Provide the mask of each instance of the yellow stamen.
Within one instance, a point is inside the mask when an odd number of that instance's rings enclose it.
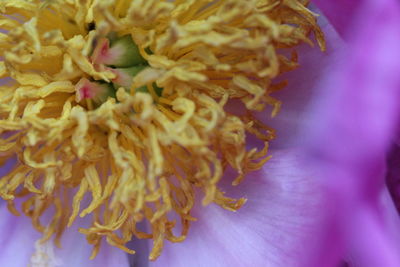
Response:
[[[246,198],[234,199],[226,196],[218,185],[228,167],[238,172],[232,184],[238,186],[247,173],[261,168],[271,157],[268,153],[269,142],[275,138],[275,131],[254,118],[254,112],[261,111],[267,106],[272,107],[272,118],[278,114],[282,103],[271,94],[287,85],[274,81],[280,74],[298,67],[296,46],[301,43],[313,44],[311,32],[323,51],[325,47],[323,35],[316,23],[315,15],[306,8],[305,1],[295,0],[278,1],[266,0],[187,0],[165,1],[156,0],[52,1],[2,0],[0,4],[0,59],[0,77],[10,78],[7,84],[0,86],[0,163],[12,158],[18,159],[10,172],[0,179],[0,196],[5,199],[11,212],[19,215],[19,209],[13,205],[16,199],[24,198],[20,211],[31,218],[33,226],[43,233],[43,242],[54,236],[57,243],[65,229],[71,226],[77,217],[90,217],[92,222],[89,228],[79,230],[94,247],[92,257],[98,253],[102,240],[129,253],[134,254],[125,244],[133,238],[153,239],[153,247],[149,258],[154,261],[161,253],[165,241],[182,242],[189,233],[190,223],[196,220],[190,213],[194,205],[196,187],[203,192],[203,205],[215,203],[228,210],[235,211],[245,204]],[[130,93],[122,88],[95,108],[92,100],[77,102],[75,85],[83,78],[106,82],[112,81],[116,75],[103,65],[92,62],[90,56],[98,39],[109,37],[111,32],[121,36],[129,34],[150,66],[134,77]],[[251,134],[265,145],[261,148],[248,148],[247,139]],[[227,107],[235,99],[245,113],[229,113]],[[180,236],[174,234],[177,223],[169,218],[172,213],[180,217]],[[42,224],[41,220],[48,209],[54,209],[49,223]],[[137,224],[144,220],[148,225],[149,233],[138,231]],[[162,88],[162,95],[158,96],[154,84]],[[139,92],[142,87],[147,86],[147,93]]]

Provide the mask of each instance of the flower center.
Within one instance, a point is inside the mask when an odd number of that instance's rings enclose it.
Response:
[[[90,217],[91,226],[79,229],[94,247],[93,256],[99,251],[102,240],[129,253],[135,253],[124,245],[134,238],[152,239],[154,246],[149,257],[152,261],[160,255],[164,241],[182,242],[189,233],[189,226],[194,220],[192,210],[199,197],[204,205],[215,203],[228,210],[235,211],[245,203],[245,198],[235,199],[227,197],[219,185],[220,179],[232,179],[225,176],[227,169],[237,173],[231,183],[238,186],[247,173],[261,168],[269,158],[268,145],[275,136],[274,130],[255,118],[255,114],[271,105],[275,117],[282,103],[272,96],[283,85],[275,81],[279,74],[298,67],[295,47],[302,42],[313,43],[308,37],[312,32],[323,49],[323,36],[312,13],[298,0],[274,2],[263,0],[189,1],[129,0],[83,1],[21,1],[5,0],[0,2],[3,18],[0,35],[0,77],[8,78],[0,88],[0,162],[16,159],[10,171],[0,179],[0,196],[7,201],[10,211],[31,217],[34,228],[43,233],[43,242],[54,236],[57,243],[65,228],[74,223],[77,217]],[[147,226],[147,232],[140,231],[137,226],[143,220]],[[250,137],[258,141],[258,146],[251,147]],[[18,199],[22,204],[20,208],[15,205]]]
[[[99,70],[107,70],[112,72],[116,76],[108,82],[103,80],[97,81],[93,80],[91,81],[86,78],[82,78],[76,85],[76,98],[77,102],[88,101],[93,101],[88,106],[99,106],[110,97],[116,98],[116,91],[121,87],[125,89],[129,94],[132,89],[132,94],[139,92],[149,93],[152,95],[156,95],[155,99],[162,95],[162,90],[154,82],[149,88],[145,85],[137,88],[132,88],[134,77],[140,72],[149,67],[148,63],[140,54],[137,46],[132,39],[130,35],[125,35],[117,38],[117,33],[111,32],[108,37],[103,37],[96,41],[90,56],[91,63]]]

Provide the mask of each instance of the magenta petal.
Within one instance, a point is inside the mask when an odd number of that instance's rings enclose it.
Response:
[[[392,9],[392,5],[383,5],[371,13],[348,50],[343,54],[344,64],[338,64],[335,71],[328,73],[324,82],[320,85],[322,94],[316,107],[313,112],[316,118],[312,133],[308,133],[315,157],[334,165],[346,174],[355,175],[349,182],[357,183],[356,189],[364,190],[365,196],[377,196],[381,187],[376,184],[383,185],[383,170],[385,163],[386,152],[395,132],[400,112],[398,101],[400,94],[400,77],[398,73],[400,66],[400,51],[398,47],[400,40],[400,13],[398,9]],[[373,190],[375,194],[371,195],[369,190]],[[364,188],[367,184],[370,188]]]
[[[382,192],[380,198],[379,209],[383,215],[381,220],[386,230],[389,234],[388,235],[391,239],[393,243],[395,243],[394,247],[398,252],[400,249],[400,217],[397,210],[394,202],[390,195],[390,194],[386,187]]]
[[[392,147],[387,160],[387,165],[388,171],[386,177],[386,182],[387,186],[398,212],[400,212],[400,149],[399,144],[397,144]]]
[[[353,212],[352,218],[347,228],[347,233],[349,248],[348,247],[349,261],[351,266],[375,267],[376,266],[394,267],[399,266],[400,258],[398,253],[400,246],[400,220],[396,210],[387,190],[384,190],[381,195],[381,202],[379,206],[380,216],[376,216],[376,211],[367,205],[361,206]]]
[[[345,35],[349,29],[358,12],[360,7],[362,3],[366,2],[366,0],[313,0],[313,1],[329,20],[339,33]]]
[[[390,6],[391,9],[399,9],[400,3],[396,0],[312,0],[329,20],[340,34],[348,39],[352,39],[352,36],[361,28],[365,28],[367,27],[364,22],[370,20],[370,15],[373,14],[383,6]]]
[[[249,176],[241,185],[233,189],[226,187],[228,195],[243,196],[248,198],[248,202],[236,213],[229,212],[215,205],[197,208],[195,215],[199,220],[193,224],[187,239],[182,243],[175,244],[167,243],[160,258],[149,265],[154,267],[163,266],[185,267],[190,266],[196,267],[205,266],[221,267],[230,266],[307,266],[308,258],[313,251],[318,228],[322,221],[323,208],[321,206],[321,195],[312,173],[305,171],[301,159],[301,155],[287,151],[273,152],[274,158],[268,162],[262,170]]]
[[[399,98],[400,94],[400,52],[398,48],[400,41],[400,13],[398,1],[384,0],[382,1],[370,1],[359,9],[370,11],[356,20],[353,25],[359,26],[352,37],[348,49],[343,55],[343,64],[338,64],[333,72],[327,74],[325,82],[320,85],[322,94],[313,112],[316,118],[315,124],[310,127],[307,133],[309,138],[311,159],[321,170],[321,181],[327,186],[326,194],[332,198],[331,206],[344,241],[357,257],[361,255],[366,256],[362,266],[400,266],[400,261],[398,256],[399,244],[394,244],[382,220],[384,213],[379,207],[379,198],[385,184],[386,155],[397,128],[400,112]],[[332,243],[327,236],[325,251],[341,246],[341,243]]]

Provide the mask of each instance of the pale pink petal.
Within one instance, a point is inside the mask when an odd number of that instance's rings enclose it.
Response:
[[[148,267],[149,263],[149,254],[151,247],[151,241],[146,239],[141,239],[133,238],[127,245],[127,247],[137,252],[134,255],[130,255],[129,258],[130,263],[132,267]],[[147,223],[148,222],[143,221],[137,224],[137,229],[143,232],[148,232]]]
[[[198,207],[194,215],[199,219],[193,223],[191,230],[186,241],[175,244],[167,243],[161,256],[158,260],[149,265],[154,267],[163,266],[185,267],[190,266],[196,267],[255,266],[306,266],[317,240],[319,226],[322,222],[323,207],[321,203],[322,196],[313,176],[312,172],[306,171],[302,162],[301,155],[286,150],[273,153],[274,157],[261,171],[249,175],[245,182],[236,188],[224,185],[229,195],[240,196],[245,196],[248,200],[244,207],[235,213],[224,210],[218,206],[212,205],[205,207]]]
[[[270,143],[274,148],[293,147],[293,143],[299,143],[299,132],[304,130],[308,112],[310,103],[318,96],[318,90],[325,90],[325,88],[318,88],[317,85],[321,82],[324,73],[328,73],[338,64],[340,53],[345,46],[344,42],[331,25],[326,21],[325,17],[321,15],[318,20],[321,27],[325,34],[327,45],[327,49],[324,53],[317,47],[312,48],[308,45],[303,45],[298,48],[299,60],[300,67],[283,75],[279,80],[287,80],[289,83],[287,87],[271,95],[282,102],[282,106],[281,110],[275,118],[271,118],[270,113],[266,112],[257,113],[257,118],[263,121],[277,131],[277,138]],[[320,13],[317,9],[315,12]]]
[[[30,259],[34,252],[34,244],[36,240],[40,238],[40,234],[33,230],[30,222],[27,218],[17,217],[11,214],[8,210],[4,202],[0,204],[0,266],[15,267],[28,266]]]
[[[0,204],[0,266],[15,267],[27,266],[31,263],[33,267],[45,266],[52,267],[120,267],[129,266],[127,254],[118,249],[105,245],[101,250],[98,256],[93,260],[89,259],[91,252],[92,246],[88,245],[83,235],[77,232],[78,226],[74,226],[65,232],[62,239],[62,249],[56,248],[52,242],[41,244],[37,241],[41,238],[41,234],[34,230],[29,219],[24,216],[17,217],[11,214],[4,203]],[[45,263],[50,265],[44,265]]]
[[[102,246],[96,258],[92,260],[89,259],[92,251],[92,246],[88,244],[84,235],[78,232],[78,227],[89,227],[88,220],[82,219],[74,223],[72,227],[65,232],[62,238],[62,248],[55,251],[56,256],[60,259],[63,267],[77,266],[88,267],[129,267],[128,254],[117,248],[109,245],[103,240]]]

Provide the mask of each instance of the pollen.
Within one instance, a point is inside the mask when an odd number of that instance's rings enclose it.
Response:
[[[35,228],[43,234],[42,245],[52,239],[59,245],[64,230],[74,224],[77,217],[90,217],[91,226],[79,230],[94,247],[92,257],[96,256],[103,241],[130,253],[135,253],[125,245],[132,239],[152,239],[153,248],[148,259],[154,260],[161,254],[164,242],[183,242],[189,233],[190,225],[197,219],[191,215],[194,206],[200,198],[203,205],[214,203],[229,211],[236,211],[247,201],[243,198],[235,199],[226,195],[219,186],[220,179],[232,179],[225,175],[228,169],[237,173],[231,182],[237,187],[248,173],[260,169],[269,158],[268,145],[275,137],[275,131],[255,118],[258,111],[272,110],[270,117],[277,115],[282,104],[272,93],[285,86],[276,79],[282,74],[298,67],[296,47],[303,43],[318,44],[323,51],[325,47],[323,34],[316,22],[316,15],[307,9],[307,0],[177,0],[173,1],[151,0],[46,0],[2,0],[0,4],[0,160],[1,165],[11,160],[15,164],[0,180],[0,195],[7,203],[11,213],[30,217]],[[252,148],[248,138],[258,139],[258,145]],[[138,224],[144,222],[147,226],[147,232],[139,230]]]

